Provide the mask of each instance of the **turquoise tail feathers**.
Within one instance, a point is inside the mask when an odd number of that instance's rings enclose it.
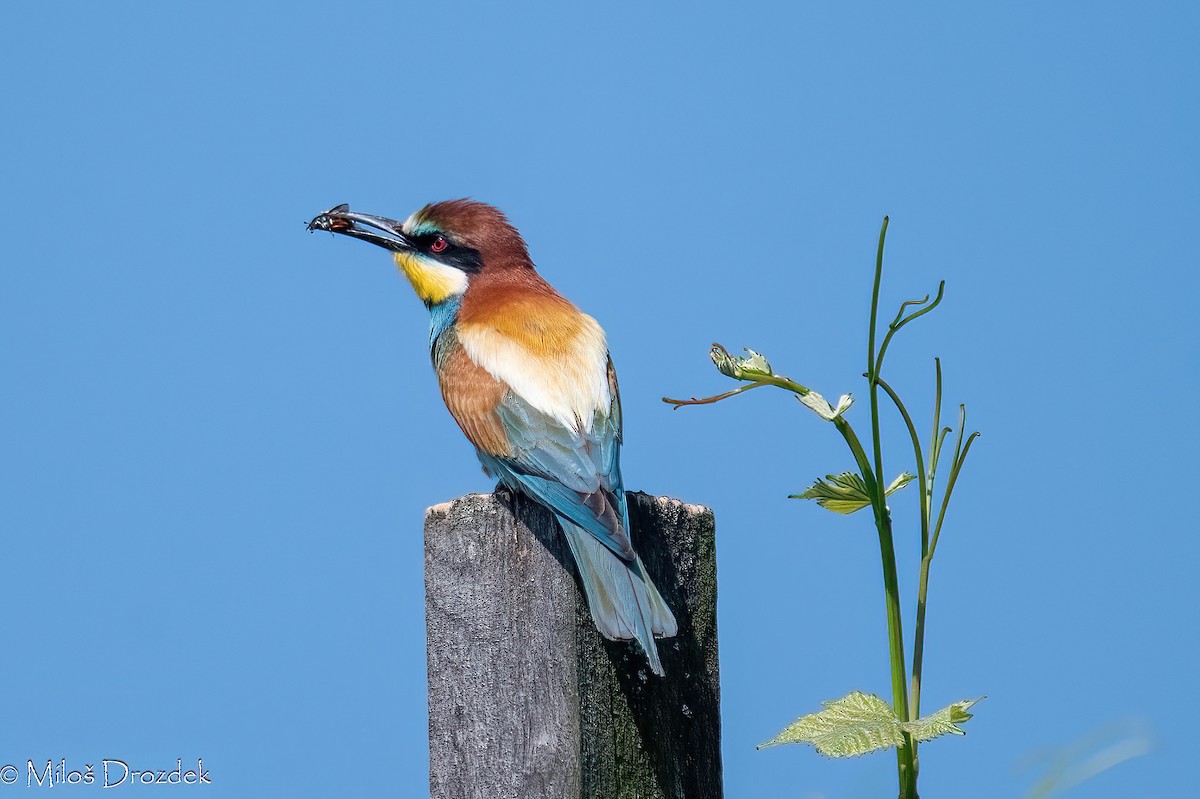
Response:
[[[619,557],[593,535],[582,528],[559,517],[559,521],[577,564],[593,619],[600,632],[610,640],[637,640],[646,654],[652,670],[656,675],[663,676],[664,672],[654,637],[671,637],[677,633],[677,622],[646,572],[639,556],[632,564]]]

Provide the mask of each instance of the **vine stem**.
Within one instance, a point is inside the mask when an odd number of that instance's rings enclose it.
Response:
[[[941,281],[935,299],[925,297],[904,302],[877,347],[878,315],[884,251],[889,219],[885,215],[879,234],[870,312],[866,378],[868,382],[872,444],[869,453],[848,421],[839,413],[823,412],[815,402],[804,403],[835,425],[853,455],[870,499],[879,540],[884,584],[893,703],[892,710],[900,720],[915,721],[920,715],[926,608],[930,570],[953,489],[977,433],[965,434],[965,408],[960,406],[959,427],[947,482],[935,520],[934,485],[945,438],[953,429],[941,426],[942,376],[940,360],[936,359],[936,393],[930,449],[925,453],[911,416],[896,391],[881,376],[884,359],[893,336],[904,326],[935,309],[943,299],[945,283]],[[920,567],[913,644],[911,682],[907,670],[894,537],[885,481],[880,428],[879,390],[887,394],[899,412],[910,436],[920,490]],[[716,403],[767,384],[804,396],[813,392],[785,376],[774,374],[767,364],[734,359],[718,344],[713,345],[712,357],[721,372],[747,384],[708,398],[662,399],[675,407]],[[919,764],[917,744],[910,733],[903,732],[903,744],[897,748],[899,799],[917,799]]]
[[[900,719],[911,720],[909,714],[904,642],[894,543],[890,515],[886,503],[879,419],[877,368],[880,364],[876,349],[876,333],[884,248],[889,219],[885,216],[880,230],[870,312],[867,368],[875,480],[866,482],[871,493],[875,520],[879,538],[884,581],[889,644],[889,653],[894,711]],[[911,735],[905,731],[903,746],[896,748],[900,799],[917,799],[915,745]],[[867,471],[866,457],[860,445],[855,453],[861,468]]]
[[[772,384],[765,382],[755,382],[730,391],[717,395],[704,398],[676,399],[665,397],[661,398],[663,402],[673,405],[673,410],[677,410],[681,407],[691,405],[712,404],[758,387],[766,386]]]
[[[922,549],[917,611],[914,633],[912,679],[910,693],[910,721],[920,717],[920,695],[923,652],[924,625],[929,565],[929,541],[930,505],[928,492],[930,488],[920,439],[910,414],[895,390],[881,378],[877,378],[878,383],[890,397],[901,415],[909,433],[916,461],[917,479],[921,495],[919,499]]]

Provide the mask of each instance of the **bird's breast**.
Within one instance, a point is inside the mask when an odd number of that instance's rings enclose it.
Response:
[[[476,314],[470,319],[460,319],[456,327],[457,338],[469,358],[490,375],[506,384],[529,405],[568,427],[582,432],[589,430],[597,413],[607,414],[612,400],[607,373],[608,358],[604,332],[597,322],[565,301],[550,303],[531,298],[504,304],[488,314]]]
[[[506,431],[497,410],[509,388],[493,377],[471,360],[452,334],[439,341],[442,350],[435,360],[435,370],[443,398],[449,411],[468,439],[482,452],[498,457],[508,457],[514,454]]]

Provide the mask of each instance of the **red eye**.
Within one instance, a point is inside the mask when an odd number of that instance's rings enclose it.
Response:
[[[441,236],[437,236],[430,245],[430,250],[434,253],[440,253],[446,250],[448,246],[448,243],[445,238]]]

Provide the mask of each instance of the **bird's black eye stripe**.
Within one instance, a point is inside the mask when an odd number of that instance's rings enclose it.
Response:
[[[413,235],[408,237],[420,251],[441,262],[454,267],[470,274],[480,271],[482,264],[480,253],[476,250],[470,247],[457,244],[448,236],[442,233],[435,232]],[[445,246],[434,247],[435,242],[443,241]]]
[[[454,245],[449,239],[444,237],[438,233],[428,233],[409,237],[422,251],[428,251],[436,240],[442,238],[446,241],[449,246],[443,252],[447,250],[453,249]]]

